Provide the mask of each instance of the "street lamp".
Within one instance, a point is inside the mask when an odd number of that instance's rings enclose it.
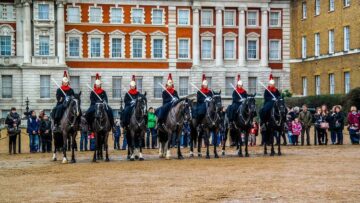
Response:
[[[25,103],[26,103],[26,112],[24,114],[27,120],[29,116],[29,100],[27,96]],[[18,153],[21,153],[21,132],[19,135],[18,149]]]

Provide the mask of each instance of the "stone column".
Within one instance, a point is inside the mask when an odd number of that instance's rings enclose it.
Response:
[[[31,39],[32,41],[31,32],[31,15],[30,2],[32,1],[25,1],[23,5],[24,9],[23,7],[23,44],[24,44],[23,48],[24,62],[26,64],[30,64],[31,62],[32,52],[32,48]]]
[[[65,36],[64,17],[64,2],[62,1],[57,1],[57,43],[57,47],[58,63],[61,65],[65,65]]]
[[[222,18],[223,8],[221,7],[216,7],[216,47],[216,66],[218,67],[223,66],[223,22]]]
[[[176,11],[177,11],[175,6],[169,6],[168,9],[168,35],[169,33],[168,40],[168,44],[167,42],[169,49],[169,69],[172,70],[176,70],[177,56],[177,48],[176,25]]]
[[[193,7],[193,22],[192,43],[193,62],[193,66],[199,66],[200,64],[200,59],[199,36],[200,32],[199,25],[199,16],[200,8],[198,7]]]
[[[261,53],[261,57],[260,66],[263,67],[268,67],[268,8],[262,8],[261,11],[261,47],[260,45]]]
[[[238,50],[239,48],[238,55],[238,65],[241,67],[245,67],[246,63],[246,60],[245,55],[246,57],[245,50],[246,52],[245,43],[246,45],[245,40],[246,39],[245,32],[246,24],[245,20],[245,16],[246,8],[240,7],[242,8],[238,8],[239,14],[239,18],[238,37]]]
[[[23,47],[23,27],[22,22],[23,8],[21,3],[17,3],[16,6],[16,56],[23,56],[24,52]]]

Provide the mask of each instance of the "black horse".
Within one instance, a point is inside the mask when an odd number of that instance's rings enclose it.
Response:
[[[202,138],[204,139],[205,145],[207,149],[206,154],[206,158],[209,159],[210,157],[209,149],[210,143],[209,139],[213,132],[214,137],[214,141],[216,142],[221,123],[222,122],[221,115],[222,106],[221,91],[217,92],[214,92],[213,96],[212,96],[210,101],[206,103],[207,107],[205,116],[203,120],[199,123],[194,118],[191,125],[191,137],[190,152],[190,156],[193,157],[193,146],[197,141],[198,149],[198,156],[201,157],[201,150]],[[219,158],[216,148],[216,144],[214,144],[214,157]]]
[[[109,133],[111,130],[111,126],[110,122],[109,117],[107,114],[107,109],[108,107],[106,103],[105,103],[100,102],[95,104],[95,117],[92,123],[91,123],[93,131],[94,131],[96,143],[96,149],[94,152],[93,158],[93,162],[96,162],[97,159],[103,159],[103,146],[106,153],[106,156],[105,161],[107,162],[111,160],[109,160],[108,149],[108,139]]]
[[[247,157],[249,156],[248,149],[248,144],[249,132],[252,127],[253,118],[256,116],[256,110],[255,95],[249,95],[234,113],[234,121],[230,128],[232,128],[231,133],[235,133],[236,137],[234,135],[235,139],[235,143],[237,144],[238,154],[238,156],[242,157],[243,156],[242,151],[242,145],[245,144],[245,156]],[[245,136],[245,143],[242,143],[242,140],[240,136],[243,132]],[[223,150],[225,150],[225,145],[223,145]]]
[[[277,140],[278,150],[278,154],[280,157],[281,153],[281,148],[280,139],[282,132],[283,134],[284,127],[286,120],[287,110],[284,99],[280,98],[275,101],[273,107],[271,108],[269,120],[264,122],[266,130],[265,129],[264,146],[264,153],[266,156],[267,152],[267,145],[271,145],[271,152],[270,156],[274,156],[275,155],[274,144],[274,138],[275,136]]]
[[[133,160],[138,159],[141,161],[144,160],[142,153],[142,150],[143,142],[146,130],[147,122],[147,104],[146,91],[144,94],[140,94],[136,100],[135,103],[135,107],[131,115],[130,119],[130,123],[126,130],[126,136],[128,144],[128,154],[127,158],[131,161],[135,161]]]
[[[80,98],[81,96],[81,92],[70,97],[68,101],[62,105],[66,105],[66,109],[64,113],[60,122],[60,126],[56,130],[52,121],[54,142],[54,148],[53,161],[57,160],[56,154],[58,149],[62,147],[63,154],[63,158],[62,163],[68,163],[66,154],[68,139],[72,139],[72,145],[71,149],[72,151],[72,155],[71,162],[74,163],[76,162],[74,151],[76,147],[76,143],[75,139],[78,131],[80,127],[81,109],[81,102]]]

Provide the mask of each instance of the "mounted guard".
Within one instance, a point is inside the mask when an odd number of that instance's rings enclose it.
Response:
[[[234,88],[232,95],[232,103],[227,110],[227,112],[228,118],[230,123],[233,123],[235,114],[238,113],[239,108],[243,102],[248,96],[247,92],[243,87],[243,83],[240,78],[240,74],[238,74],[237,78],[237,82],[236,89]]]
[[[204,75],[203,73],[202,80],[202,85],[200,90],[198,91],[197,92],[197,101],[196,110],[193,112],[197,112],[195,114],[195,118],[196,118],[198,123],[201,123],[202,119],[205,117],[206,111],[206,102],[209,102],[213,96],[213,92],[212,90],[208,88],[208,82],[206,79],[205,73]]]
[[[70,81],[68,75],[66,71],[64,71],[61,87],[57,89],[56,94],[57,103],[52,112],[54,120],[55,127],[59,126],[60,122],[61,119],[64,113],[66,106],[66,102],[68,102],[70,97],[73,96],[74,96],[74,92],[72,88],[70,86]],[[65,96],[64,94],[65,92]]]
[[[130,121],[131,114],[135,106],[136,100],[139,96],[140,94],[138,91],[136,86],[135,75],[133,75],[130,84],[130,90],[125,94],[124,99],[125,106],[121,116],[121,122],[123,127],[127,127],[129,125]]]
[[[261,122],[265,122],[269,120],[269,115],[270,111],[274,105],[275,101],[279,99],[281,96],[280,92],[279,91],[275,86],[275,81],[273,78],[272,74],[270,74],[269,81],[267,89],[264,90],[264,103],[263,107],[260,111],[260,116]]]

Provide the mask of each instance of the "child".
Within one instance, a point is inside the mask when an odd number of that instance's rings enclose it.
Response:
[[[250,146],[256,146],[256,137],[258,134],[259,127],[258,123],[254,120],[252,124],[252,127],[250,131]]]
[[[299,118],[295,118],[295,119],[292,123],[292,127],[293,141],[293,145],[298,145],[298,138],[301,133],[302,129],[302,126],[300,122],[299,123]]]
[[[287,117],[286,123],[286,127],[288,138],[289,144],[291,145],[293,144],[293,140],[292,127],[292,122],[291,115],[288,114]]]
[[[48,152],[48,153],[52,151],[52,137],[51,122],[49,119],[48,115],[44,114],[41,121],[40,122],[40,132],[42,143],[42,151],[43,153]]]

